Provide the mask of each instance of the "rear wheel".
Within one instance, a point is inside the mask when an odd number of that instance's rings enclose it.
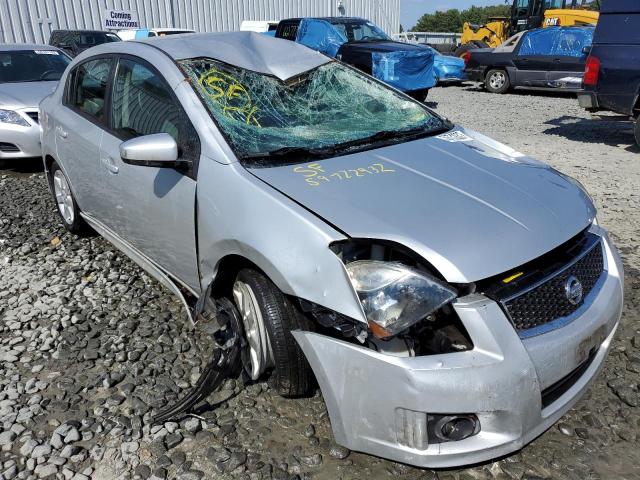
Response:
[[[283,397],[298,397],[310,394],[314,383],[313,373],[301,349],[291,333],[294,330],[311,330],[311,322],[298,311],[284,294],[268,279],[256,270],[244,269],[238,273],[233,286],[233,297],[242,319],[247,341],[245,367],[248,375],[255,381],[266,371],[273,368],[270,381],[271,386]]]
[[[51,175],[52,194],[56,203],[58,213],[66,229],[70,232],[78,235],[86,233],[89,229],[88,225],[80,215],[80,210],[72,193],[68,179],[57,163],[53,162],[50,169]]]
[[[510,81],[508,75],[506,71],[501,69],[492,69],[487,72],[485,79],[485,86],[488,91],[492,93],[498,93],[502,94],[508,91],[510,87]]]

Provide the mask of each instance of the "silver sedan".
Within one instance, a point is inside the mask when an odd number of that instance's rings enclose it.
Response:
[[[40,143],[40,129],[38,115],[38,107],[42,99],[54,91],[58,81],[71,59],[60,50],[50,46],[21,44],[14,45],[0,44],[0,159],[39,157],[42,151]]]
[[[310,394],[317,380],[327,406],[336,442],[350,448],[418,466],[443,467],[479,462],[515,451],[550,427],[580,398],[604,362],[622,311],[623,274],[621,261],[605,230],[598,225],[592,200],[578,182],[482,134],[454,125],[400,92],[344,64],[294,43],[246,31],[106,44],[79,55],[64,74],[55,93],[41,103],[44,164],[62,221],[69,231],[79,233],[91,227],[131,257],[183,300],[194,320],[209,323],[223,349],[243,335],[241,358],[248,377],[254,381],[269,375],[274,388],[285,397]]]

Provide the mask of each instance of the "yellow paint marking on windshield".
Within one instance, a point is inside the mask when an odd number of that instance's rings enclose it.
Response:
[[[206,95],[217,104],[223,115],[234,120],[260,127],[262,127],[257,117],[258,107],[254,105],[251,95],[244,85],[236,77],[215,68],[211,68],[200,76],[198,81]]]
[[[330,173],[325,171],[321,164],[313,163],[303,166],[297,166],[293,168],[294,173],[298,173],[302,175],[307,184],[311,186],[318,186],[324,183],[338,182],[342,181],[351,180],[356,178],[387,173],[395,173],[395,170],[391,169],[380,163],[372,164],[366,167],[359,167],[352,169],[347,169],[335,171]]]
[[[519,272],[506,278],[501,281],[504,283],[509,283],[514,280],[518,278],[524,274],[524,272]]]

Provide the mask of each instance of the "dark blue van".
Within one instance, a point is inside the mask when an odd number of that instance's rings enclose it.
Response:
[[[590,111],[608,110],[635,118],[635,140],[640,146],[640,102],[639,98],[640,90],[640,0],[604,0],[596,29],[590,54],[586,61],[584,77],[584,91],[577,95],[580,105]]]

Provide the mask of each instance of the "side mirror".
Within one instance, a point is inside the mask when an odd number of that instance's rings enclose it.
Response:
[[[146,135],[123,142],[120,146],[120,155],[124,163],[133,165],[164,168],[176,168],[183,167],[190,163],[187,161],[182,161],[178,160],[178,147],[176,142],[173,137],[166,133],[160,133],[158,134]]]

